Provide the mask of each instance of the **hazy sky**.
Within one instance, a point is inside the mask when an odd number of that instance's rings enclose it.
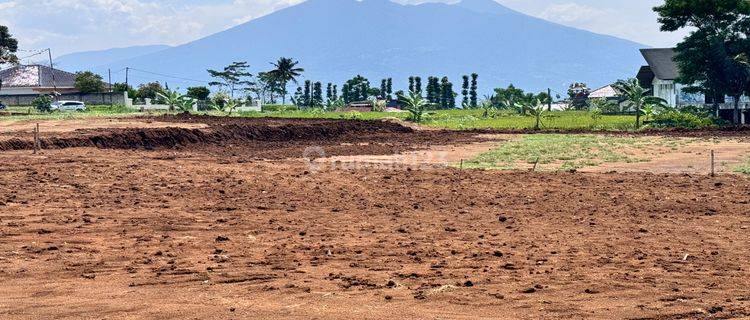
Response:
[[[20,42],[21,48],[29,50],[52,47],[55,55],[79,51],[148,44],[181,44],[228,28],[285,7],[302,2],[302,0],[0,0],[0,24],[9,26]],[[659,32],[655,14],[650,10],[654,6],[660,4],[663,0],[496,0],[502,4],[525,13],[559,23],[600,33],[612,35],[657,47],[673,46],[685,34],[672,34]],[[396,0],[402,3],[420,3],[426,0]],[[428,0],[434,2],[457,2],[457,0]]]

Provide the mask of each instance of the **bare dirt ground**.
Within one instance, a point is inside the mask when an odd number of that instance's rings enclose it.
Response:
[[[37,155],[9,148],[0,155],[0,319],[68,318],[151,319],[507,319],[511,318],[616,319],[725,319],[750,317],[750,236],[750,179],[730,174],[711,178],[705,175],[635,173],[542,173],[459,170],[448,168],[390,168],[314,166],[294,157],[307,145],[324,143],[346,157],[367,152],[412,152],[430,145],[446,145],[446,138],[481,144],[462,135],[412,132],[388,127],[353,134],[346,130],[315,131],[317,126],[305,123],[312,134],[287,136],[284,142],[266,134],[264,141],[247,140],[247,135],[232,136],[228,145],[213,146],[210,135],[196,135],[196,142],[167,143],[177,136],[161,133],[147,151],[129,135],[117,136],[127,143],[93,147],[57,147]],[[257,131],[284,135],[300,131],[288,129]],[[208,124],[213,132],[238,132]],[[77,132],[100,140],[102,132]],[[274,147],[277,151],[264,153],[259,150]],[[385,141],[401,136],[399,143]]]
[[[40,132],[57,134],[79,130],[95,129],[150,128],[154,128],[177,127],[193,129],[205,128],[207,125],[196,123],[182,123],[155,121],[147,119],[121,118],[90,118],[88,119],[48,120],[31,121],[27,120],[17,120],[11,121],[5,120],[0,123],[0,134],[14,133],[28,134],[33,131],[36,124],[40,124]]]

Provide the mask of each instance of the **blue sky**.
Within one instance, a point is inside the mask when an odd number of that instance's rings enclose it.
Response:
[[[30,50],[51,47],[56,55],[79,51],[149,44],[163,44],[178,45],[217,32],[297,3],[303,0],[0,0],[0,24],[9,26],[21,43],[21,48]],[[525,13],[559,23],[600,33],[612,35],[657,47],[672,46],[683,37],[684,33],[672,34],[659,32],[655,14],[650,10],[654,6],[660,4],[663,0],[496,0],[502,4]],[[415,4],[426,0],[396,0],[396,2]],[[455,0],[429,0],[433,2],[458,2]]]

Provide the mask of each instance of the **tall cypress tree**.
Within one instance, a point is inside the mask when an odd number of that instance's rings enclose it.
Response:
[[[386,98],[387,92],[387,79],[382,79],[380,89],[380,97],[384,99]]]
[[[472,108],[476,108],[478,105],[478,98],[477,94],[478,82],[478,74],[474,72],[471,76],[472,80],[471,79],[470,96],[470,104]]]
[[[344,84],[342,87],[342,97],[345,103],[347,103],[351,102],[351,95],[350,88],[349,84]]]
[[[329,105],[332,102],[333,98],[333,84],[331,83],[327,83],[326,98]]]
[[[416,77],[413,76],[409,77],[409,91],[413,93],[416,93],[415,84],[415,78]]]
[[[426,99],[431,103],[435,103],[436,98],[435,96],[433,82],[433,78],[431,75],[428,79],[426,90]]]
[[[462,103],[462,107],[469,106],[469,91],[470,83],[469,76],[464,74],[463,79],[462,94],[463,98]]]
[[[421,77],[417,76],[416,78],[415,76],[415,88],[414,92],[418,95],[421,96],[422,94],[422,81]]]
[[[441,79],[440,86],[440,108],[445,109],[449,108],[449,95],[452,95],[452,90],[449,86],[449,80],[446,76]]]
[[[334,101],[339,99],[338,94],[338,92],[337,85],[333,85],[333,99]]]
[[[392,98],[393,89],[392,82],[392,78],[388,78],[386,88],[386,95],[387,93],[386,99],[387,101],[391,101],[393,97]]]
[[[312,83],[310,80],[306,80],[304,85],[303,100],[303,106],[310,107],[311,107],[312,103]]]
[[[322,83],[320,82],[315,82],[313,88],[313,92],[311,105],[314,107],[318,107],[323,106],[323,102]]]

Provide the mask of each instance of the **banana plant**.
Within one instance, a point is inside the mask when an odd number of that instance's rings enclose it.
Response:
[[[619,81],[615,86],[615,87],[627,101],[635,110],[636,114],[636,121],[635,128],[639,129],[641,125],[641,121],[640,121],[642,110],[645,106],[651,105],[655,107],[667,107],[667,101],[661,98],[648,95],[649,90],[642,87],[639,83],[637,79],[632,79]]]
[[[196,101],[195,99],[184,96],[182,96],[176,105],[181,112],[191,112]]]
[[[485,96],[485,98],[481,103],[479,106],[483,111],[483,113],[482,117],[486,119],[487,118],[492,114],[493,115],[495,114],[496,108],[494,102],[496,100],[496,96],[492,95],[493,96]]]
[[[535,123],[534,130],[540,130],[542,123],[542,118],[546,112],[546,108],[545,104],[541,102],[537,97],[532,99],[527,99],[521,102],[523,108],[530,114],[535,117]]]
[[[161,92],[157,92],[157,97],[158,97],[166,103],[169,107],[169,111],[174,111],[176,107],[180,105],[183,98],[183,96],[176,91],[173,91],[168,90]]]
[[[410,114],[410,118],[413,122],[420,123],[422,122],[425,111],[429,104],[424,98],[414,92],[410,92],[408,96],[403,95],[399,96],[399,101],[404,104],[405,108]]]

